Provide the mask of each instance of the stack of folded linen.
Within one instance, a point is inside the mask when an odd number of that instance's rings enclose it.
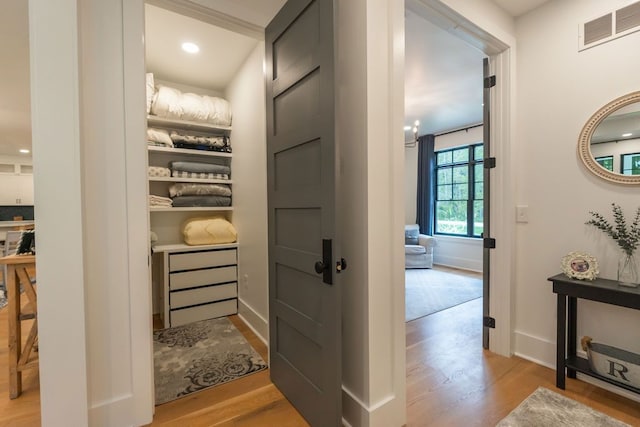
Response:
[[[230,167],[225,165],[212,164],[206,163],[182,161],[171,162],[170,168],[172,176],[182,178],[216,179],[229,179],[230,171]]]
[[[169,135],[174,147],[179,148],[225,152],[231,152],[231,148],[228,136],[221,135],[215,136],[189,135],[172,131]]]
[[[148,176],[151,177],[171,177],[171,170],[168,168],[156,166],[149,166],[148,171]]]
[[[149,206],[154,207],[164,207],[168,208],[172,207],[173,202],[171,198],[164,197],[156,195],[149,195]]]
[[[179,90],[174,88],[162,85],[155,87],[148,85],[148,98],[151,98],[150,109],[150,113],[159,117],[209,123],[216,125],[230,126],[232,118],[229,101],[217,97],[203,96],[191,93],[183,93]]]
[[[220,184],[178,183],[172,185],[169,189],[169,194],[172,200],[174,206],[222,207],[231,205],[231,189],[230,185]]]
[[[149,145],[167,147],[174,147],[173,141],[169,135],[168,131],[163,129],[147,128],[147,144]]]

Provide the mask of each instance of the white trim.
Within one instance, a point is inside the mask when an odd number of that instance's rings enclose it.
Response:
[[[82,147],[80,110],[78,8],[77,0],[52,2],[48,0],[29,0],[30,69],[31,75],[31,106],[35,199],[35,214],[38,219],[38,247],[37,270],[38,284],[39,354],[41,417],[43,426],[88,425],[88,394],[85,295],[85,274],[81,151]]]
[[[497,167],[493,170],[491,194],[492,233],[497,242],[490,264],[491,280],[490,305],[490,315],[496,319],[496,329],[490,329],[490,350],[507,357],[512,354],[512,334],[514,327],[512,320],[513,301],[511,285],[514,281],[515,221],[513,217],[514,186],[511,169],[514,160],[511,144],[513,133],[512,126],[515,116],[512,99],[515,92],[514,81],[511,77],[515,70],[511,69],[514,63],[513,48],[509,48],[501,53],[491,57],[492,69],[498,81],[492,97],[491,122],[492,152],[498,163]]]
[[[259,40],[264,40],[264,28],[259,26],[198,4],[188,0],[147,0],[149,4],[207,23]]]
[[[238,298],[238,315],[244,322],[268,348],[269,347],[268,338],[269,327],[268,326],[268,321],[263,317],[251,306],[241,298]]]
[[[555,370],[556,343],[537,336],[532,335],[516,330],[514,333],[514,355],[533,362],[540,365],[548,367]]]
[[[122,0],[123,36],[124,120],[127,219],[128,235],[128,270],[130,300],[131,352],[132,394],[124,421],[138,425],[148,424],[152,421],[154,409],[154,383],[152,327],[152,288],[149,265],[150,259],[149,216],[147,210],[148,185],[146,167],[140,167],[147,164],[148,150],[139,142],[144,140],[146,134],[145,117],[145,98],[144,25],[144,1]]]

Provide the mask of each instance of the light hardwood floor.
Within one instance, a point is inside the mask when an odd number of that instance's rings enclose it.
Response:
[[[633,426],[640,426],[640,404],[577,380],[568,379],[566,392],[555,389],[555,371],[515,357],[506,358],[481,350],[481,300],[478,299],[450,309],[407,323],[407,427],[440,426],[493,426],[539,386],[547,387],[608,414]],[[268,370],[156,407],[153,426],[191,426],[302,427],[308,425],[269,380]],[[0,408],[0,426],[40,426],[38,379],[37,371],[26,372],[23,379],[24,394],[16,400],[8,399],[7,348],[7,310],[3,308],[0,312]],[[266,360],[266,347],[235,315],[231,319]]]

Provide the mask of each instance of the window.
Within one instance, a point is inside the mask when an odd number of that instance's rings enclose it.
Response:
[[[640,175],[640,153],[633,153],[631,154],[625,154],[621,155],[621,173],[625,175]]]
[[[473,237],[480,237],[483,231],[483,144],[477,144],[468,146],[436,152],[436,189],[434,223],[435,234],[443,234]]]
[[[601,157],[597,157],[595,158],[596,162],[602,166],[604,168],[610,171],[613,171],[613,156],[603,156]]]

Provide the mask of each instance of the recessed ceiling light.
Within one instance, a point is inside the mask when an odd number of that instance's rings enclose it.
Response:
[[[20,149],[19,152],[25,154],[31,153],[30,152],[30,150],[26,149]]]
[[[181,46],[184,51],[193,54],[198,53],[200,49],[199,46],[194,43],[190,42],[183,42]]]
[[[411,129],[411,126],[404,126],[404,130],[407,131]]]
[[[622,134],[622,137],[628,137],[634,135],[631,133],[626,133]]]

